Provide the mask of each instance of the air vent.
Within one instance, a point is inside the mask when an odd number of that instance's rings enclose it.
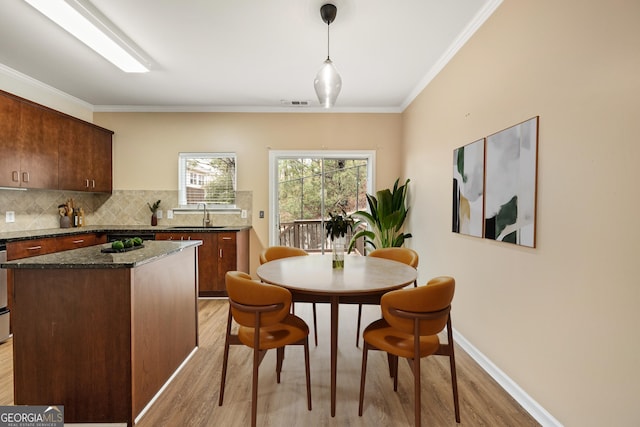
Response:
[[[281,104],[286,106],[299,107],[307,107],[311,105],[311,102],[307,100],[281,100]]]

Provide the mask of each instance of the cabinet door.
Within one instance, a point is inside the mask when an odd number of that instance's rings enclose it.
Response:
[[[66,131],[59,143],[59,189],[68,190],[96,192],[112,192],[112,136],[111,132],[97,128],[89,124],[69,119]]]
[[[84,191],[89,191],[89,180],[87,174],[87,168],[91,168],[91,155],[87,152],[88,141],[91,137],[90,128],[80,122],[69,119],[65,133],[59,142],[59,189],[63,190]]]
[[[218,253],[217,262],[217,275],[216,286],[214,290],[226,292],[225,278],[226,272],[237,270],[237,257],[236,232],[231,232],[229,233],[218,233],[217,236]]]
[[[58,139],[63,130],[60,125],[61,117],[57,113],[27,104],[23,104],[21,108],[20,127],[20,151],[21,155],[20,168],[20,186],[25,188],[46,189],[58,189]]]
[[[198,247],[198,288],[200,296],[212,296],[211,292],[216,289],[217,283],[217,248],[216,233],[186,233],[164,232],[159,232],[155,234],[157,240],[200,240],[204,243]]]
[[[13,187],[18,187],[20,183],[20,142],[18,137],[20,120],[20,112],[21,104],[18,100],[0,95],[0,186]]]
[[[90,171],[90,178],[92,187],[90,191],[112,193],[112,134],[108,132],[96,128],[92,128],[92,134],[91,149],[92,167]]]

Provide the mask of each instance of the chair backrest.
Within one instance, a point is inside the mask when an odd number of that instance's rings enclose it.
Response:
[[[413,267],[416,268],[418,267],[419,257],[417,252],[412,249],[403,247],[392,247],[388,248],[379,248],[374,250],[367,255],[369,256],[388,259],[404,263]]]
[[[300,248],[284,246],[271,246],[262,251],[260,255],[260,264],[264,264],[264,263],[278,259],[296,256],[304,256],[309,254],[306,251]]]
[[[225,277],[226,287],[230,302],[234,302],[239,304],[256,308],[279,304],[283,305],[277,309],[261,313],[260,326],[268,326],[277,323],[283,320],[289,312],[292,298],[290,291],[284,288],[259,282],[252,280],[251,276],[243,272],[235,271],[228,271]],[[251,311],[241,309],[231,303],[231,309],[232,315],[238,324],[248,327],[254,328],[256,324],[255,310]]]
[[[426,285],[415,288],[398,290],[386,293],[381,299],[381,308],[384,319],[393,327],[406,333],[414,334],[415,318],[419,319],[419,335],[434,335],[443,330],[449,317],[449,311],[455,288],[455,281],[452,277],[442,276],[430,280]],[[397,314],[397,310],[403,312],[401,316]]]

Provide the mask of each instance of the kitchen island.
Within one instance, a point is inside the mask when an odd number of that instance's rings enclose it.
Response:
[[[121,253],[102,253],[102,249],[111,247],[106,244],[6,262],[0,266],[9,269],[14,302],[12,314],[14,361],[14,405],[64,405],[65,423],[125,423],[131,427],[161,389],[198,347],[197,310],[197,251],[200,241],[146,241],[143,248]]]

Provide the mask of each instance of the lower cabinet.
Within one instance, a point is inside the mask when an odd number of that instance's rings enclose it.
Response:
[[[74,235],[24,240],[6,243],[7,255],[8,261],[42,255],[106,243],[107,241],[105,233],[83,233]],[[8,280],[7,288],[8,298],[8,308],[13,310],[13,294],[12,281]],[[13,270],[8,268],[7,273],[8,276],[13,274]]]
[[[53,237],[17,241],[7,243],[7,260],[12,260],[30,257],[95,245],[97,244],[106,243],[106,235],[103,233],[99,234],[93,233],[84,233],[67,236]]]
[[[225,275],[227,271],[239,270],[249,273],[249,234],[247,229],[242,231],[224,232],[155,232],[156,240],[200,240],[204,243],[198,247],[198,272],[199,296],[203,297],[218,296],[226,296]]]

